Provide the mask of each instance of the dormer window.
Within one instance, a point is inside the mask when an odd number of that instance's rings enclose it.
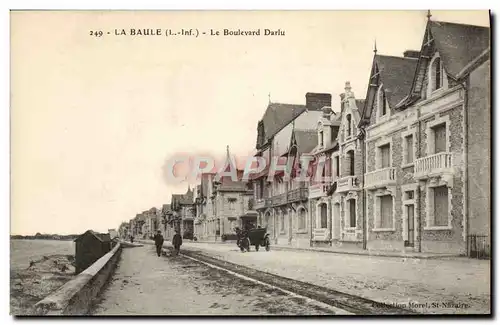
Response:
[[[432,66],[433,82],[433,91],[441,88],[442,86],[442,81],[441,66],[441,62],[440,57],[437,57],[433,62]]]
[[[383,85],[380,85],[378,90],[377,97],[377,103],[379,115],[379,117],[383,117],[387,115],[388,112],[387,101],[386,95],[384,90]]]
[[[347,124],[347,135],[348,137],[351,136],[352,132],[352,125],[351,116],[350,114],[346,116]]]
[[[436,91],[447,88],[447,80],[445,72],[439,53],[436,52],[430,63],[429,67],[428,76],[428,88],[427,97],[430,97],[431,94]]]

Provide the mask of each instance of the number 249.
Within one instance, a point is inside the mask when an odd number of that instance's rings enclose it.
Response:
[[[101,37],[103,36],[103,32],[101,31],[90,31],[90,36]]]

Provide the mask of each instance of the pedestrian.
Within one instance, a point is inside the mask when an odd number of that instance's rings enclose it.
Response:
[[[161,252],[163,245],[164,241],[164,237],[162,235],[160,230],[158,230],[156,235],[154,237],[155,247],[156,245],[156,251],[159,258],[161,256]]]
[[[132,244],[134,242],[134,238],[131,234],[130,239]]]
[[[182,245],[182,238],[180,234],[178,229],[176,229],[175,232],[175,234],[173,238],[172,243],[174,247],[174,251],[175,255],[178,255],[180,250],[180,246]]]

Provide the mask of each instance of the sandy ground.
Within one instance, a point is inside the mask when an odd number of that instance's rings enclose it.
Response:
[[[235,277],[223,271],[210,268],[204,265],[179,256],[175,257],[167,256],[159,257],[155,255],[154,246],[145,245],[145,247],[124,249],[118,266],[112,280],[101,296],[93,310],[92,315],[322,315],[335,313],[330,309],[325,309],[316,305],[310,304],[304,299],[289,296],[279,291],[241,279]]]
[[[72,264],[73,259],[73,255],[49,255],[33,262],[32,266],[24,269],[18,268],[11,269],[10,280],[10,313],[13,315],[33,315],[33,305],[44,298],[70,280],[74,277],[75,268]]]
[[[437,259],[413,259],[351,255],[303,251],[265,251],[241,253],[236,246],[216,244],[194,243],[185,243],[181,248],[197,250],[228,261],[290,278],[328,287],[336,290],[390,304],[412,305],[417,304],[413,309],[422,313],[490,313],[490,261],[461,258]]]

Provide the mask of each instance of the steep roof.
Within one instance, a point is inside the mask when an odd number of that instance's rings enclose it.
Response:
[[[304,105],[293,104],[275,103],[270,103],[267,108],[264,114],[262,119],[264,127],[265,141],[266,142],[282,129],[296,118],[306,110],[306,106]]]
[[[431,20],[428,24],[431,34],[434,39],[435,45],[443,61],[446,72],[455,78],[465,66],[477,57],[486,49],[490,46],[490,28],[486,27],[445,22]]]
[[[411,89],[418,61],[418,59],[383,55],[375,54],[373,60],[372,67],[369,79],[367,93],[364,101],[356,100],[356,105],[362,105],[357,108],[361,110],[360,119],[360,123],[365,123],[369,121],[378,89],[378,85],[382,84],[390,107],[396,107],[397,104],[406,97]]]
[[[313,130],[296,130],[298,129],[294,130],[294,134],[295,140],[297,144],[297,152],[300,154],[304,153],[308,153],[314,149],[317,146],[318,142],[318,138],[317,131]]]
[[[390,107],[394,107],[405,97],[406,97],[412,85],[413,79],[418,61],[416,58],[410,58],[382,55],[375,55],[375,63],[380,73],[380,81],[383,85]]]
[[[405,99],[399,103],[398,107],[404,107],[412,103],[420,97],[421,89],[428,65],[434,49],[439,53],[445,71],[450,77],[456,80],[460,77],[462,70],[487,50],[490,46],[490,28],[486,27],[428,20],[422,43],[415,75],[410,89]]]

